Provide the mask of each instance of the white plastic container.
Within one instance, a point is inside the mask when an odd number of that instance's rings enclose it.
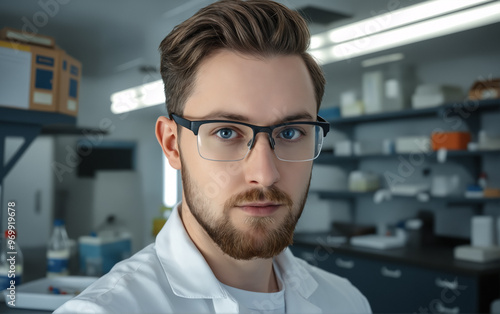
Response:
[[[352,171],[349,176],[349,190],[355,192],[365,192],[374,191],[380,188],[380,180],[379,176],[373,173],[364,172],[360,171]]]
[[[494,221],[492,216],[473,216],[471,223],[471,243],[473,247],[492,247],[495,245],[494,228]]]
[[[60,219],[56,219],[54,222],[54,228],[50,239],[48,244],[47,255],[47,277],[65,276],[69,275],[69,261],[71,252],[69,239],[64,225],[64,221]]]

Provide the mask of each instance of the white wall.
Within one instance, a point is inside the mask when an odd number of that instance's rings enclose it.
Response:
[[[54,156],[54,140],[50,137],[43,136],[35,139],[5,178],[3,183],[4,193],[4,197],[2,206],[6,206],[7,202],[14,201],[16,204],[15,226],[18,233],[18,243],[21,249],[31,247],[44,247],[47,243],[52,227],[53,210],[54,206],[53,174],[50,166]],[[6,153],[11,154],[17,151],[17,145],[9,146],[6,147]],[[7,225],[7,215],[6,210],[2,210],[3,218],[2,220],[4,229]]]

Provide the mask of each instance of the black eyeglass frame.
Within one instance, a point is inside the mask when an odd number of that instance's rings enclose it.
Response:
[[[170,114],[169,117],[174,120],[177,124],[190,130],[197,136],[200,126],[204,124],[211,123],[231,123],[243,125],[249,127],[253,130],[253,137],[251,143],[250,150],[252,149],[255,143],[255,138],[257,134],[262,132],[267,133],[270,143],[272,149],[274,150],[275,143],[271,133],[277,128],[290,125],[305,124],[319,126],[323,129],[323,135],[325,138],[330,129],[330,124],[323,118],[318,115],[317,118],[318,121],[300,121],[288,122],[270,126],[258,126],[242,122],[229,120],[203,120],[193,121],[186,119],[174,114]]]

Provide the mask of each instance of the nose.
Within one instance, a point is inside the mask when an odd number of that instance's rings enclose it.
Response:
[[[269,140],[269,136],[265,133],[261,133],[256,135],[255,141],[252,148],[244,160],[245,166],[245,178],[248,183],[255,185],[259,185],[263,187],[268,187],[273,185],[280,179],[280,175],[276,165],[277,159],[271,147]]]

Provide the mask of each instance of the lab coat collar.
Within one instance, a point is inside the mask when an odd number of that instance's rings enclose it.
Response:
[[[180,206],[177,203],[165,225],[157,236],[155,244],[157,255],[174,293],[179,297],[213,299],[215,309],[219,308],[225,311],[238,312],[238,305],[227,293],[213,273],[203,256],[191,240],[185,229],[178,212]],[[288,248],[275,257],[285,286],[285,295],[287,310],[311,313],[321,313],[320,309],[307,300],[318,287],[318,284],[310,274],[294,257]]]
[[[288,248],[275,258],[281,273],[286,288],[285,291],[286,308],[287,313],[322,313],[321,309],[309,301],[308,299],[319,286],[316,280],[311,275],[298,261],[293,255]]]
[[[179,297],[192,298],[207,298],[212,299],[225,298],[229,297],[222,287],[204,258],[192,241],[186,231],[178,212],[179,203],[174,208],[170,216],[158,235],[155,243],[157,255],[174,293]]]

